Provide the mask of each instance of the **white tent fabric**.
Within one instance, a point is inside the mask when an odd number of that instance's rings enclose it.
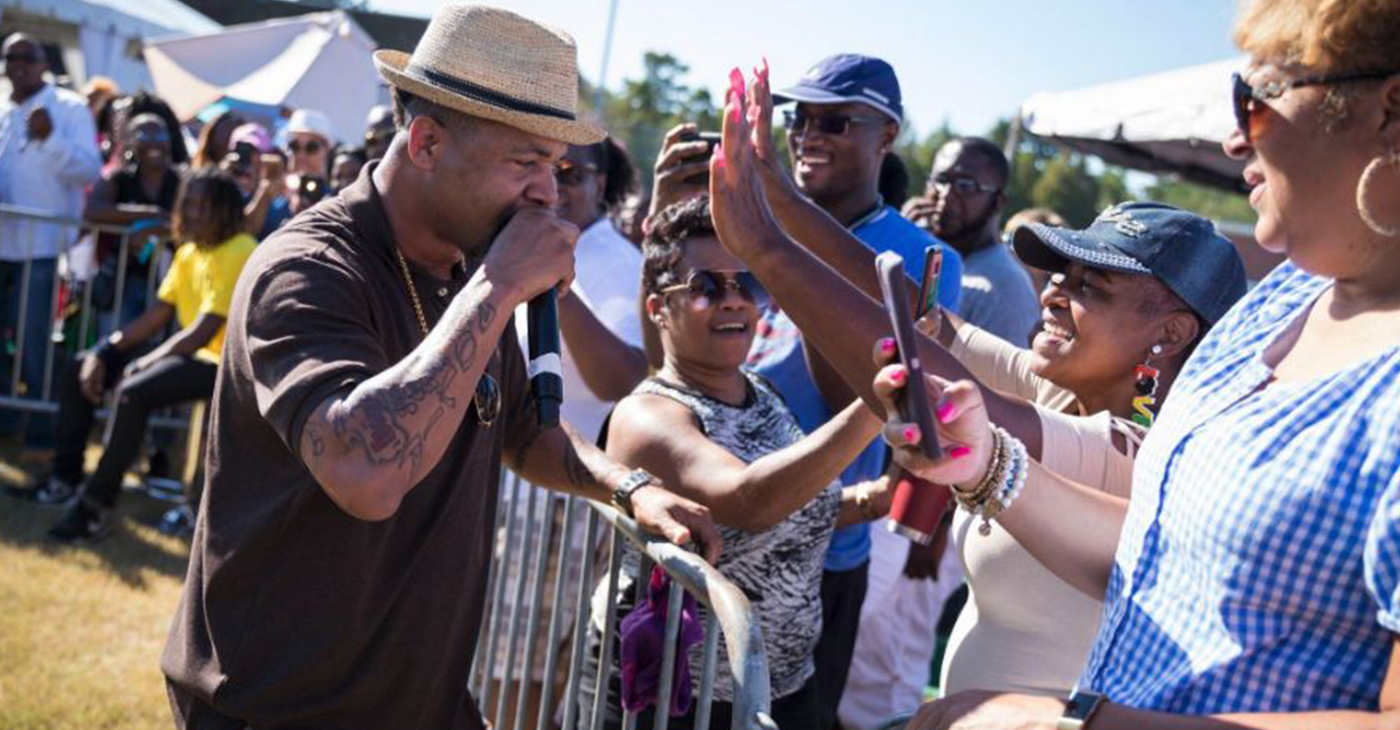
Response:
[[[142,60],[127,54],[129,44],[142,39],[180,33],[199,33],[217,30],[221,26],[177,0],[0,0],[0,10],[9,15],[47,17],[76,26],[83,61],[79,81],[99,75],[112,77],[122,89],[129,91],[150,87],[151,79]]]
[[[359,140],[368,110],[383,98],[382,83],[371,62],[375,45],[368,35],[344,12],[335,11],[229,27],[222,32],[148,42],[144,54],[157,91],[183,120],[190,118],[222,97],[288,109],[318,109],[328,116],[339,140]]]
[[[1154,172],[1174,172],[1189,180],[1228,190],[1242,191],[1242,162],[1227,158],[1220,146],[1235,127],[1230,94],[1231,72],[1244,69],[1246,59],[1237,58],[1070,91],[1038,93],[1022,104],[1020,115],[1022,129],[1031,135],[1103,158],[1108,163]]]

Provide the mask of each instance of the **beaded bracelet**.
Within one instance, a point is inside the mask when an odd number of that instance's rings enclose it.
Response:
[[[1023,443],[1003,431],[1001,435],[1006,439],[1009,454],[1006,469],[1000,473],[995,493],[983,504],[980,513],[983,523],[978,527],[979,534],[985,537],[991,534],[991,521],[1007,510],[1023,490],[1029,469],[1029,460],[1028,453]]]
[[[991,533],[991,521],[1004,512],[1023,490],[1029,465],[1028,453],[1023,443],[998,426],[992,426],[993,451],[986,474],[973,489],[966,491],[954,489],[955,498],[964,509],[983,518],[978,530],[984,538]]]
[[[1005,439],[1001,430],[993,425],[992,430],[993,441],[992,454],[989,460],[987,472],[975,487],[968,491],[953,488],[954,496],[963,507],[974,514],[979,512],[983,505],[992,495],[1000,480],[1000,473],[1005,467],[1005,460],[1008,456]]]

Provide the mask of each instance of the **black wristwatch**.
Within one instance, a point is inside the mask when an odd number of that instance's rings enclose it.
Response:
[[[1094,714],[1107,699],[1104,695],[1085,690],[1076,689],[1071,694],[1067,701],[1064,713],[1059,719],[1056,725],[1056,730],[1086,730],[1089,722]]]
[[[630,518],[635,516],[633,512],[632,497],[634,493],[643,487],[659,484],[659,479],[643,469],[636,469],[629,474],[624,479],[612,492],[612,503],[620,510]]]

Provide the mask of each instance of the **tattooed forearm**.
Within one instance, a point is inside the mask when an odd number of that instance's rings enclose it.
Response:
[[[471,401],[471,395],[460,386],[461,375],[480,365],[481,349],[478,338],[488,333],[497,315],[496,307],[483,301],[443,347],[426,353],[423,347],[389,370],[362,384],[343,399],[333,404],[326,414],[329,429],[345,453],[360,453],[372,466],[390,466],[417,474],[433,465],[424,463],[429,441],[439,425]]]
[[[569,448],[566,450],[564,464],[566,477],[571,485],[582,490],[595,488],[603,482],[599,477],[614,465],[595,445],[571,429],[565,429],[568,435]]]
[[[571,449],[565,452],[564,465],[566,476],[570,485],[579,489],[589,489],[597,487],[599,483],[592,471],[584,461],[576,449]]]
[[[545,433],[545,429],[536,429],[529,433],[515,451],[513,465],[517,470],[522,469],[527,464],[531,451],[535,445],[541,434]]]
[[[302,445],[303,458],[313,470],[319,467],[322,459],[326,452],[326,439],[321,425],[313,418],[308,420],[303,430]]]

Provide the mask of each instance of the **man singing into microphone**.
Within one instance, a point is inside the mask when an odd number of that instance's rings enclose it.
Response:
[[[177,726],[184,728],[483,728],[468,688],[468,674],[483,609],[501,460],[534,483],[618,504],[646,528],[679,543],[698,542],[713,560],[720,548],[706,509],[663,490],[646,472],[628,472],[566,429],[540,428],[510,318],[517,305],[551,289],[568,289],[578,229],[554,216],[555,167],[569,144],[595,143],[604,132],[574,119],[577,92],[576,49],[568,35],[498,9],[450,4],[437,12],[414,54],[380,50],[375,63],[394,90],[397,132],[383,161],[367,165],[356,184],[297,217],[260,247],[244,269],[228,319],[222,371],[213,401],[205,496],[200,507],[185,588],[162,661]]]

